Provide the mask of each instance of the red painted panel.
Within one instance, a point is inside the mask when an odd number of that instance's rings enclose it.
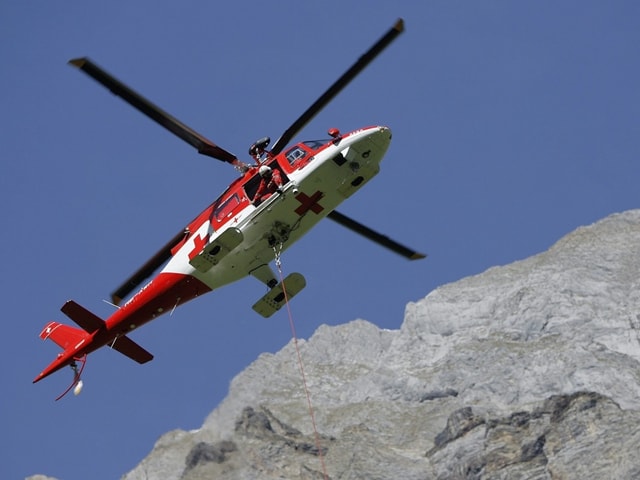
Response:
[[[126,304],[107,319],[107,328],[109,332],[125,333],[137,328],[150,321],[199,296],[210,291],[209,287],[194,277],[182,274],[162,272],[143,288],[130,300]]]

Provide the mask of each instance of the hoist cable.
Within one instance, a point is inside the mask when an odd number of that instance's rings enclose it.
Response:
[[[279,250],[274,245],[275,261],[279,274],[289,319],[289,322],[296,352],[304,389],[306,395],[309,413],[314,431],[315,442],[323,474],[325,480],[329,479],[327,472],[323,454],[320,442],[320,437],[317,428],[314,411],[309,390],[307,384],[303,361],[298,343],[296,331],[284,280],[281,262],[281,246]]]

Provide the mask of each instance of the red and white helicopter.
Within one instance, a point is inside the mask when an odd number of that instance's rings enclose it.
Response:
[[[330,128],[328,140],[302,142],[286,148],[292,138],[357,75],[405,29],[401,18],[283,133],[268,151],[268,136],[253,144],[248,152],[255,163],[248,165],[165,112],[123,84],[86,58],[73,59],[69,63],[84,72],[203,154],[233,165],[242,173],[225,191],[112,294],[112,301],[119,308],[104,321],[71,299],[60,310],[81,328],[76,328],[53,321],[48,323],[39,334],[43,340],[50,339],[64,350],[34,380],[34,384],[69,364],[75,373],[72,384],[59,398],[73,388],[76,394],[83,387],[80,378],[88,354],[107,345],[141,364],[152,360],[153,355],[129,338],[127,334],[156,318],[199,296],[250,275],[268,286],[268,292],[252,306],[261,316],[270,317],[305,286],[304,276],[294,272],[280,282],[270,265],[280,253],[300,238],[322,219],[326,217],[409,259],[419,259],[425,256],[380,234],[334,210],[338,205],[357,191],[379,172],[379,165],[390,143],[392,131],[384,126],[365,127],[345,134]],[[121,306],[121,301],[166,263],[163,269]]]

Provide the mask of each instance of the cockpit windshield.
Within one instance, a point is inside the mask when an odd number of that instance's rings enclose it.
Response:
[[[328,139],[326,140],[313,140],[301,142],[308,147],[313,150],[317,149],[328,143],[330,140]]]

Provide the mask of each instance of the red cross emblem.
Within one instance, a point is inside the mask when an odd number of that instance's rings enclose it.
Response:
[[[318,214],[325,209],[317,202],[325,195],[321,191],[317,191],[310,197],[305,194],[306,193],[300,192],[295,198],[302,204],[294,211],[301,216],[305,214],[310,210],[316,214]]]

